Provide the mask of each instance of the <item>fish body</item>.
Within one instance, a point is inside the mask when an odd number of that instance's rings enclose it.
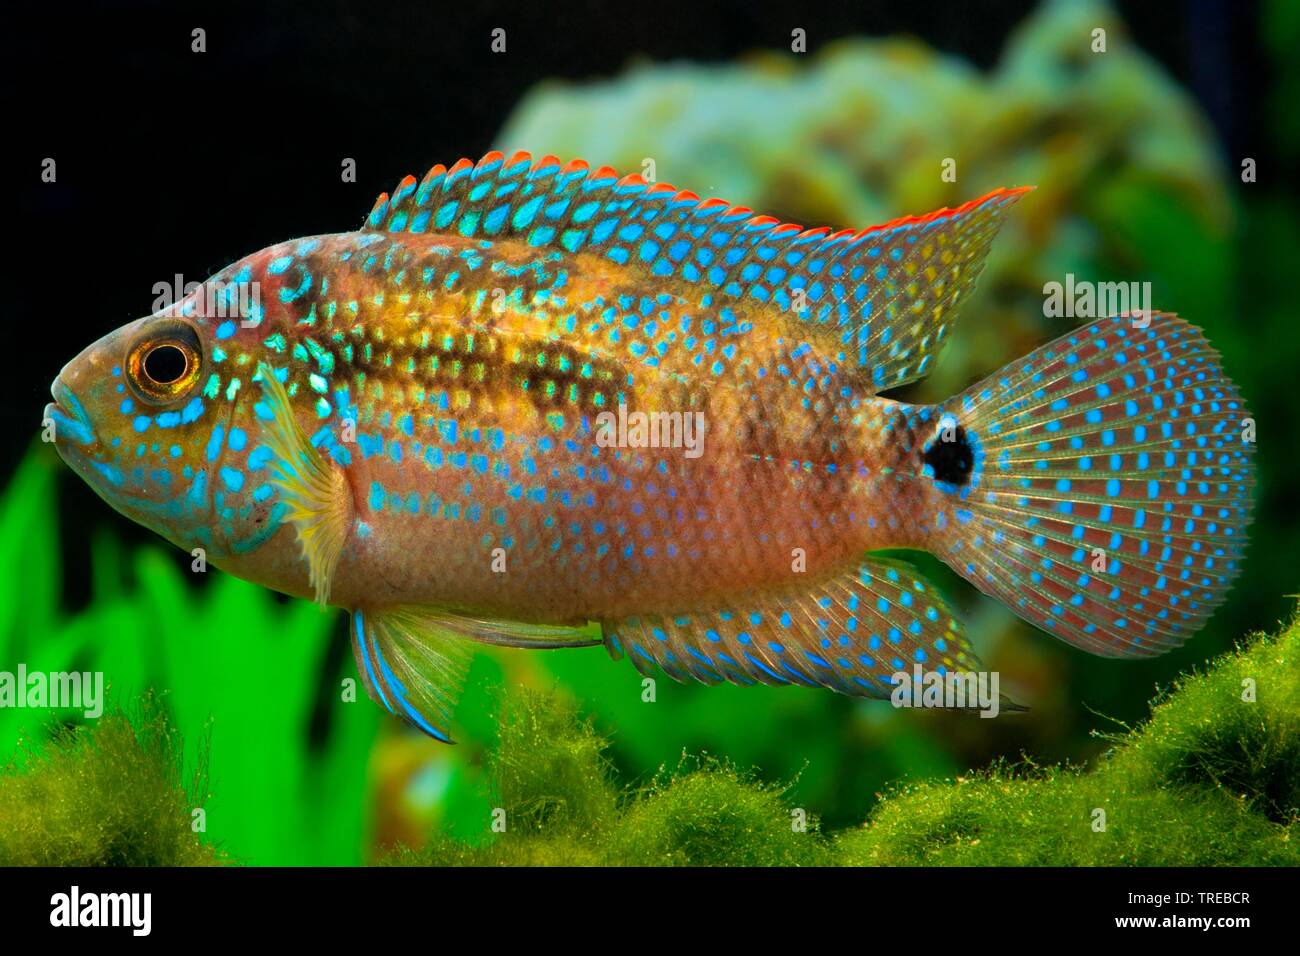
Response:
[[[940,405],[901,404],[879,394],[926,374],[1005,214],[1025,190],[1000,190],[964,206],[859,231],[808,230],[604,168],[496,153],[408,180],[378,202],[361,230],[282,242],[228,266],[178,303],[113,332],[66,366],[53,387],[60,454],[115,508],[239,577],[351,610],[357,666],[377,702],[443,740],[472,641],[542,648],[589,644],[584,624],[599,621],[609,652],[685,680],[811,684],[861,696],[888,697],[894,673],[911,665],[972,670],[978,663],[944,599],[904,562],[869,554],[881,548],[927,549],[1031,622],[1095,654],[1155,654],[1190,637],[1222,598],[1239,567],[1253,484],[1249,445],[1239,438],[1245,408],[1199,331],[1174,316],[1100,319]]]

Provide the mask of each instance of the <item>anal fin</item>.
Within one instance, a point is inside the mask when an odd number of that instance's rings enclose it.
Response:
[[[892,558],[868,557],[856,569],[811,586],[791,586],[676,615],[643,616],[605,624],[606,645],[616,658],[626,651],[640,671],[651,675],[657,666],[678,680],[694,679],[711,684],[725,680],[735,683],[800,684],[825,687],[852,696],[888,698],[894,686],[893,675],[919,665],[942,674],[949,670],[978,671],[981,667],[953,611],[934,587],[921,579],[910,565]]]

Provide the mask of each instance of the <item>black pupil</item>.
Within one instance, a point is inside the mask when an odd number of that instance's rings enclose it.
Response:
[[[150,350],[144,358],[144,370],[150,379],[159,384],[170,384],[180,379],[185,372],[187,365],[185,354],[174,345],[160,345]]]
[[[974,462],[973,451],[968,441],[964,428],[957,426],[950,435],[951,440],[945,441],[941,433],[925,451],[924,460],[932,469],[936,480],[957,486],[963,486],[969,481]]]

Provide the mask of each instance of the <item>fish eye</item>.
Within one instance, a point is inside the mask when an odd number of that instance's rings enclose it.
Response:
[[[170,385],[182,378],[188,367],[188,358],[180,348],[170,343],[161,343],[151,347],[144,355],[143,368],[146,376],[155,384]]]
[[[183,397],[197,381],[201,364],[201,354],[197,335],[189,324],[179,320],[166,320],[147,327],[131,347],[127,361],[127,376],[133,390],[143,400],[155,404],[173,401]]]

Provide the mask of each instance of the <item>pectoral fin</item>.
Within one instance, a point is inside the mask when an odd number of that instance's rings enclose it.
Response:
[[[332,579],[347,536],[351,506],[346,477],[341,470],[312,446],[298,425],[286,390],[271,367],[262,363],[255,378],[261,384],[264,400],[258,407],[259,416],[268,419],[263,437],[276,457],[270,481],[279,491],[288,508],[286,519],[294,526],[315,592],[316,601],[323,606],[327,602]]]

